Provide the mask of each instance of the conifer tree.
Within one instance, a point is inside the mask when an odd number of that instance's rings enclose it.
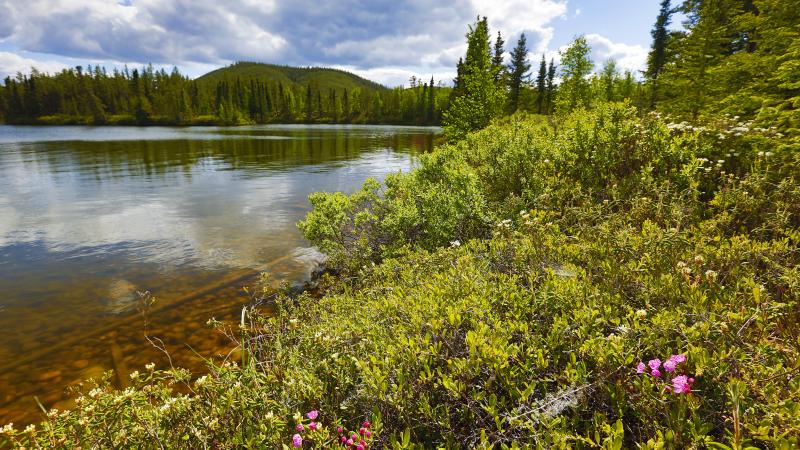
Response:
[[[537,114],[544,114],[547,92],[547,65],[545,56],[543,53],[540,63],[538,75],[536,80],[537,96]]]
[[[495,81],[500,82],[504,78],[505,72],[505,68],[503,62],[504,46],[505,42],[503,39],[500,31],[498,31],[494,46],[494,50],[492,58],[492,67],[495,74]]]
[[[554,103],[556,91],[555,77],[556,75],[556,67],[554,63],[554,59],[552,57],[548,67],[547,76],[546,90],[545,113],[549,113],[552,111]]]
[[[436,101],[435,99],[434,82],[434,78],[432,75],[429,86],[427,103],[426,120],[427,124],[431,124],[435,123],[435,105]]]
[[[529,76],[528,72],[531,66],[527,58],[528,51],[526,43],[526,38],[524,33],[522,33],[515,48],[512,52],[511,57],[511,62],[508,70],[509,74],[509,95],[511,112],[517,111],[519,104],[520,94],[524,84],[527,83]]]
[[[651,82],[651,89],[650,106],[655,107],[658,97],[658,78],[661,73],[666,62],[667,52],[667,47],[669,35],[668,27],[670,23],[672,13],[670,0],[662,0],[659,14],[651,34],[653,41],[650,53],[648,55],[646,74]]]

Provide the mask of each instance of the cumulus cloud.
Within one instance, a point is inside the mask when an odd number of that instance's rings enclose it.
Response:
[[[15,53],[7,52],[0,52],[0,78],[4,78],[8,76],[14,76],[17,72],[25,73],[29,73],[33,67],[42,72],[54,73],[59,71],[66,67],[63,63],[57,61],[35,60],[23,57]]]
[[[237,2],[175,0],[169,2],[157,0],[139,0],[123,3],[104,0],[31,0],[24,2],[12,2],[6,0],[3,7],[15,17],[16,27],[7,39],[27,51],[56,54],[76,58],[163,63],[182,63],[186,62],[215,63],[239,59],[267,59],[277,56],[287,43],[283,37],[270,31],[265,25],[274,10],[275,4],[267,1],[244,0]]]
[[[525,31],[529,44],[533,43],[533,47],[536,52],[545,51],[553,36],[554,30],[551,24],[553,19],[564,16],[567,12],[567,2],[552,0],[508,0],[504,1],[490,0],[470,0],[475,10],[488,18],[491,26],[495,29],[499,29],[507,36],[516,36]]]
[[[0,49],[23,53],[13,62],[7,53],[0,71],[26,70],[33,54],[56,55],[61,61],[90,63],[177,65],[199,75],[203,69],[243,60],[295,65],[321,65],[347,67],[359,73],[372,75],[377,81],[393,85],[413,74],[419,76],[451,76],[456,63],[466,50],[464,39],[467,25],[474,22],[477,16],[487,16],[493,34],[501,29],[511,49],[520,33],[526,33],[532,58],[537,62],[541,53],[551,56],[556,20],[570,16],[567,0],[456,0],[435,3],[422,0],[225,0],[0,0]],[[622,67],[635,68],[646,52],[641,46],[616,43],[599,35],[586,35],[596,47],[596,56],[600,58],[615,57]],[[56,68],[54,62],[36,62],[37,68]]]
[[[646,65],[647,55],[649,50],[641,45],[633,45],[622,43],[616,43],[605,37],[598,34],[586,34],[587,42],[592,46],[594,62],[599,65],[609,59],[615,59],[621,69],[635,71],[642,70]]]

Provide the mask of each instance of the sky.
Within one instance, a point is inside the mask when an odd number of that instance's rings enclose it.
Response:
[[[0,0],[0,77],[30,71],[32,66],[45,73],[68,67],[93,65],[138,67],[148,63],[165,68],[176,66],[191,78],[240,60],[302,66],[340,67],[388,86],[406,85],[411,75],[450,82],[455,74],[455,65],[466,49],[464,34],[478,15],[487,16],[492,33],[501,31],[506,41],[506,50],[511,51],[521,33],[525,32],[534,68],[543,54],[558,61],[558,52],[578,35],[585,35],[593,49],[592,57],[598,67],[609,58],[614,58],[622,69],[643,70],[650,41],[650,30],[658,12],[660,0],[344,0]]]

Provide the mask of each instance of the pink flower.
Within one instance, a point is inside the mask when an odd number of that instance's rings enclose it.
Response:
[[[362,439],[361,441],[360,439],[359,445],[366,446],[366,442]]]
[[[664,362],[663,366],[666,371],[671,373],[675,371],[677,363],[672,359],[670,359],[665,362]]]
[[[359,438],[354,432],[351,436],[351,438],[354,442],[358,440]]]
[[[296,428],[297,431],[303,431],[304,429],[304,427],[302,423],[298,423],[295,428]]]
[[[306,414],[306,417],[311,420],[315,420],[318,416],[318,411],[316,410],[312,410]]]
[[[365,450],[365,446],[363,445],[358,445],[356,448],[356,450]]]
[[[645,373],[646,369],[646,365],[642,362],[639,362],[637,366],[637,374],[641,374]]]
[[[365,420],[362,424],[363,427],[366,428],[370,428],[370,422],[366,421]]]
[[[657,358],[656,358],[649,361],[648,364],[651,370],[655,371],[659,369],[661,365],[661,360]]]
[[[293,446],[296,448],[298,448],[302,446],[302,438],[300,434],[295,434],[293,437]]]
[[[689,378],[685,375],[681,375],[672,379],[672,389],[675,394],[687,394],[691,392],[691,384],[694,382],[694,378]]]
[[[341,439],[341,441],[343,444],[347,442],[347,438],[344,436],[342,436]]]
[[[313,431],[317,430],[317,424],[316,422],[312,422],[310,423],[309,424],[309,429]]]
[[[351,439],[347,439],[346,444],[351,446],[352,444],[353,446],[354,441]]]
[[[675,354],[677,355],[672,355],[669,359],[677,364],[682,363],[686,361],[686,357],[685,354]]]
[[[367,430],[365,434],[366,437],[369,438],[373,435],[372,434],[371,431]]]
[[[359,429],[359,434],[364,435],[366,431],[366,428],[363,427]]]
[[[344,433],[343,432],[343,428],[341,427],[337,427],[337,432],[340,434]]]
[[[656,369],[653,369],[651,372],[651,374],[652,376],[657,378],[661,376],[661,374],[660,370]]]

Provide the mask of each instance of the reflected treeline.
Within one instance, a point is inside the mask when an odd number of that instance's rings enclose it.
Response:
[[[265,135],[226,132],[229,138],[134,141],[105,141],[38,142],[34,145],[22,144],[25,164],[46,165],[53,172],[68,170],[84,175],[89,174],[99,180],[121,177],[155,177],[181,172],[190,175],[190,169],[209,163],[231,169],[283,170],[306,165],[322,165],[333,162],[344,162],[360,158],[366,151],[389,150],[412,155],[431,150],[434,145],[435,133],[406,133],[354,132],[347,130],[306,131],[302,130],[286,130]]]

